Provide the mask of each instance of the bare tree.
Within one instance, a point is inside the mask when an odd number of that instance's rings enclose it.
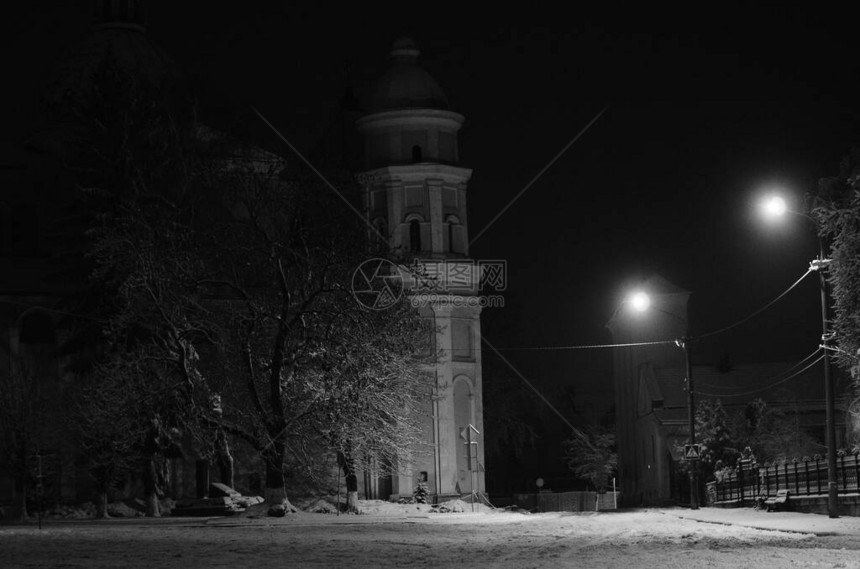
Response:
[[[615,435],[613,431],[597,426],[592,426],[584,432],[575,432],[565,443],[565,458],[569,467],[578,477],[591,483],[597,491],[605,490],[617,467],[617,453],[615,449]]]
[[[90,252],[97,264],[96,276],[116,280],[118,312],[110,319],[115,349],[131,342],[146,349],[147,357],[160,361],[159,373],[172,377],[190,408],[199,433],[215,434],[222,455],[229,455],[224,433],[243,440],[257,451],[266,467],[266,500],[273,515],[292,510],[286,492],[284,464],[287,456],[312,459],[328,448],[365,460],[380,458],[391,463],[395,452],[413,443],[417,429],[411,411],[416,395],[418,342],[428,336],[416,312],[404,302],[386,311],[370,311],[355,300],[350,289],[352,274],[365,256],[365,228],[325,187],[296,173],[276,156],[240,145],[226,144],[220,136],[202,131],[196,142],[207,147],[185,165],[188,176],[179,192],[139,191],[120,204],[98,233]],[[221,401],[217,409],[210,404],[214,397]]]
[[[96,364],[115,381],[138,384],[160,398],[168,385],[170,396],[145,408],[151,429],[137,450],[151,457],[170,430],[181,427],[196,438],[202,453],[218,455],[229,475],[230,442],[240,440],[254,448],[265,466],[266,501],[274,515],[293,509],[286,496],[285,461],[313,462],[322,452],[342,450],[349,441],[355,457],[379,455],[405,445],[404,433],[414,432],[408,420],[414,389],[410,364],[416,359],[410,322],[419,316],[403,307],[375,313],[357,303],[350,292],[351,276],[366,254],[366,226],[340,198],[358,196],[356,185],[346,175],[333,175],[340,197],[301,166],[185,119],[177,100],[159,101],[160,86],[145,85],[110,59],[93,76],[91,92],[77,97],[71,113],[81,125],[82,145],[74,157],[74,172],[85,200],[89,231],[85,257],[92,265],[90,286],[110,309],[101,313],[105,357]],[[117,361],[127,362],[125,369],[110,371]]]

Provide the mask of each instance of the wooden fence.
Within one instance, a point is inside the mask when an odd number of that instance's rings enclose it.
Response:
[[[574,512],[600,511],[617,509],[620,498],[620,492],[612,492],[600,493],[585,491],[577,492],[558,492],[522,493],[514,494],[513,499],[516,505],[535,512],[565,511]]]

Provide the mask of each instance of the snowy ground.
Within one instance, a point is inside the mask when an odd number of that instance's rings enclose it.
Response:
[[[363,516],[301,513],[279,519],[239,517],[206,518],[119,519],[103,521],[46,521],[42,530],[34,525],[0,525],[0,568],[148,568],[187,569],[225,567],[375,568],[404,567],[487,567],[509,569],[581,567],[738,568],[751,567],[860,568],[860,518],[830,518],[808,514],[758,512],[748,509],[724,510],[704,508],[696,512],[681,509],[641,510],[593,513],[519,513],[482,507],[474,514],[468,504],[463,513],[431,513],[428,506],[362,502]]]

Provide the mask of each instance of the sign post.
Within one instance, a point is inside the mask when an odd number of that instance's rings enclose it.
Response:
[[[461,431],[460,435],[465,441],[466,448],[467,468],[470,472],[471,480],[471,511],[475,512],[475,502],[477,494],[476,490],[478,463],[477,459],[478,455],[477,450],[478,441],[473,439],[473,433],[479,436],[479,432],[471,423]]]

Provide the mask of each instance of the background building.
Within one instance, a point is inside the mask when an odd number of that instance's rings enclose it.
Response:
[[[683,444],[688,441],[689,431],[685,354],[672,340],[687,336],[687,305],[690,294],[659,276],[653,276],[640,285],[651,297],[651,307],[643,313],[634,312],[626,303],[620,306],[608,324],[615,343],[643,343],[647,345],[615,349],[614,360],[617,441],[619,460],[619,482],[623,503],[631,506],[689,502],[689,484],[686,471],[682,467]],[[788,459],[814,453],[825,454],[825,417],[823,372],[821,364],[815,365],[815,358],[803,359],[808,354],[798,354],[796,361],[733,364],[726,355],[720,362],[709,365],[697,364],[697,342],[691,342],[695,406],[719,403],[726,412],[728,425],[742,430],[744,424],[743,415],[751,413],[750,404],[761,399],[784,425],[777,442]],[[840,396],[848,384],[843,380],[837,402],[837,449],[845,444],[845,398]],[[700,480],[700,493],[704,491],[704,480]],[[697,442],[701,442],[703,433],[697,433]]]

